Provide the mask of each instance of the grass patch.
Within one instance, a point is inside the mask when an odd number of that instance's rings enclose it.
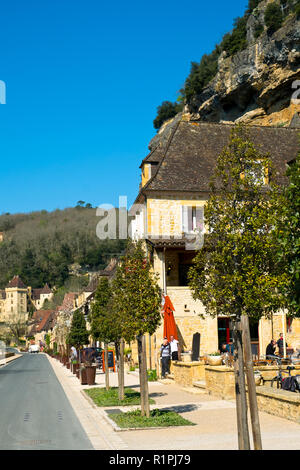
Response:
[[[150,411],[150,417],[141,416],[141,411],[137,410],[124,413],[115,414],[111,414],[110,418],[115,421],[117,425],[121,428],[133,428],[160,427],[183,426],[191,426],[196,424],[185,419],[180,415],[173,411],[155,409]]]
[[[111,387],[108,391],[104,388],[94,388],[85,390],[85,392],[94,402],[99,407],[113,406],[140,405],[140,393],[136,391],[131,388],[125,388],[125,394],[124,392],[125,397],[123,401],[120,401],[118,397],[118,387]],[[156,402],[152,399],[149,399],[150,404],[154,404]]]

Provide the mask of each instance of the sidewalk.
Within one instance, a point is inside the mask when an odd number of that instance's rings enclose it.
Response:
[[[156,403],[150,408],[168,408],[172,407],[184,417],[196,424],[195,426],[175,427],[168,429],[133,430],[129,431],[115,432],[106,419],[104,410],[97,407],[84,397],[82,391],[92,386],[80,385],[79,380],[55,359],[49,358],[54,370],[80,421],[87,433],[95,449],[160,450],[238,450],[235,403],[231,401],[220,400],[204,393],[200,390],[196,393],[169,382],[164,383],[154,382],[149,382],[149,393]],[[263,450],[298,450],[300,446],[300,424],[260,412],[260,422],[262,434]],[[125,375],[125,386],[130,386],[139,390],[139,379],[137,375],[130,373]],[[97,369],[96,384],[92,387],[105,387],[105,375]],[[110,372],[110,386],[117,386],[117,373]],[[132,407],[117,407],[128,410]],[[249,418],[249,431],[251,435],[251,426]]]
[[[21,354],[14,354],[16,355],[6,358],[0,359],[0,367],[3,366],[4,366],[9,363],[17,359],[23,355]]]

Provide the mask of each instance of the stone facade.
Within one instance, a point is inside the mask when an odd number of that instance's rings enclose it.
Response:
[[[6,323],[10,321],[14,322],[19,319],[25,321],[27,317],[28,303],[28,290],[19,277],[15,276],[10,282],[5,289],[6,290],[0,292],[0,323]]]
[[[142,176],[139,194],[130,212],[135,217],[132,223],[132,239],[144,239],[148,257],[158,278],[159,285],[164,296],[168,295],[175,309],[174,314],[180,344],[183,351],[192,351],[193,334],[200,333],[200,356],[218,351],[220,340],[224,341],[223,318],[212,318],[206,314],[204,306],[198,301],[194,300],[188,286],[187,273],[198,248],[191,246],[189,239],[197,234],[201,238],[207,229],[204,225],[204,206],[209,197],[210,188],[209,184],[218,156],[228,141],[232,126],[228,125],[199,122],[189,122],[178,117],[164,127],[151,142],[149,147],[151,151],[141,164]],[[297,129],[289,129],[258,127],[251,127],[249,131],[251,140],[272,156],[276,170],[275,182],[281,185],[286,183],[286,162],[292,160],[298,154],[298,136]],[[261,319],[255,332],[253,327],[253,345],[258,351],[258,356],[264,356],[267,345],[272,338],[278,340],[280,332],[284,333],[288,345],[294,349],[300,346],[300,321],[295,319],[290,326],[284,315],[279,312],[271,320]],[[147,347],[148,363],[152,366],[159,363],[157,356],[163,339],[163,328],[161,324],[150,340],[147,335]],[[230,339],[230,329],[226,318],[226,340]],[[132,345],[133,361],[137,362],[136,346]]]

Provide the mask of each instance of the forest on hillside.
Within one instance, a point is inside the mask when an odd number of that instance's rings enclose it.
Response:
[[[49,212],[44,210],[25,214],[6,214],[0,215],[0,232],[4,232],[4,239],[0,246],[0,288],[4,288],[14,275],[19,274],[26,285],[30,285],[35,288],[40,287],[47,283],[52,287],[61,287],[70,281],[72,274],[72,266],[76,266],[76,275],[82,275],[86,273],[100,270],[105,268],[111,257],[118,256],[124,251],[126,240],[100,240],[96,234],[96,227],[100,219],[96,214],[96,208],[78,206],[71,208]]]

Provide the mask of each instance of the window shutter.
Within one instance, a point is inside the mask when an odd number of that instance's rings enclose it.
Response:
[[[197,207],[196,210],[196,227],[198,230],[200,227],[202,231],[204,227],[204,207]]]
[[[192,232],[193,230],[193,208],[191,207],[187,207],[188,213],[188,232]]]
[[[187,233],[188,231],[188,207],[186,206],[182,206],[182,231],[183,233]]]

